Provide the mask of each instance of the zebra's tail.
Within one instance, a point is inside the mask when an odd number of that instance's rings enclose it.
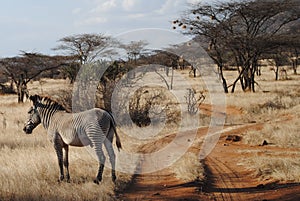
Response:
[[[121,151],[119,150],[123,148],[122,147],[120,139],[116,131],[116,129],[114,129],[116,137],[116,145],[118,149],[118,151]]]
[[[116,130],[116,124],[114,119],[112,115],[109,113],[109,114],[111,117],[112,127],[114,132],[116,136],[116,145],[118,149],[119,152],[121,148],[122,150],[122,147],[120,139],[118,134]]]

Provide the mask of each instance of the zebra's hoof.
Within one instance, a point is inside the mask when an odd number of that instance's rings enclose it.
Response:
[[[61,175],[58,180],[58,182],[62,182],[64,180],[64,176],[62,175]]]
[[[70,176],[68,175],[66,179],[66,182],[69,183],[70,183]]]
[[[113,183],[116,183],[116,176],[114,175],[112,175],[112,179]]]
[[[102,181],[96,178],[95,180],[94,178],[94,183],[98,185],[100,185],[98,184]]]

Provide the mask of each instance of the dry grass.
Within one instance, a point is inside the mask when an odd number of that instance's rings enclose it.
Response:
[[[257,122],[267,122],[261,131],[250,131],[246,133],[243,138],[245,143],[252,145],[257,145],[261,144],[264,140],[277,146],[284,147],[299,147],[299,132],[300,122],[299,124],[300,116],[300,92],[295,81],[291,81],[289,84],[287,80],[283,85],[274,92],[256,99],[257,103],[250,106],[245,106],[247,113],[246,118],[254,120]],[[286,91],[286,87],[284,84],[290,85],[292,83],[293,87],[291,87],[291,90]],[[247,97],[248,101],[251,102],[254,100],[248,96]]]
[[[255,145],[261,145],[264,140],[265,140],[272,145],[273,145],[286,148],[291,147],[295,147],[300,148],[300,144],[299,131],[300,126],[299,119],[295,119],[285,123],[274,123],[266,124],[262,130],[260,131],[250,131],[245,134],[243,138],[243,140],[246,144]]]
[[[6,147],[1,150],[1,172],[0,176],[1,180],[1,193],[0,191],[1,200],[83,200],[113,200],[114,186],[110,179],[106,177],[100,187],[92,183],[92,176],[97,168],[97,163],[93,162],[79,161],[70,160],[71,166],[70,170],[72,178],[70,183],[57,183],[58,171],[57,160],[53,151],[49,149],[51,147],[44,148],[28,147],[21,149],[17,149],[13,150],[7,147]],[[106,175],[111,175],[107,172],[106,170]]]
[[[274,75],[270,72],[264,71],[262,77],[258,78],[258,83],[260,83],[260,87],[256,93],[247,93],[239,92],[227,95],[227,103],[234,106],[243,108],[243,114],[238,123],[255,122],[260,123],[264,123],[262,130],[254,130],[243,133],[243,142],[252,146],[261,145],[265,139],[273,148],[271,153],[267,151],[258,151],[254,149],[250,150],[244,150],[246,154],[250,154],[250,156],[243,160],[241,164],[248,168],[255,170],[255,176],[265,181],[266,180],[288,182],[300,182],[300,165],[299,154],[296,154],[295,150],[300,148],[299,130],[300,126],[300,91],[299,86],[300,76],[289,74],[289,80],[281,81],[274,81]],[[281,148],[286,148],[284,154]],[[280,148],[276,152],[276,146]]]
[[[268,68],[262,68],[262,75],[256,79],[259,84],[256,89],[257,89],[256,93],[243,92],[240,90],[238,90],[233,94],[230,93],[226,95],[227,105],[234,106],[238,108],[242,108],[243,112],[243,116],[240,118],[235,118],[235,123],[246,123],[255,121],[258,122],[264,122],[275,119],[280,115],[289,112],[288,109],[295,107],[300,104],[300,95],[299,83],[300,79],[299,75],[292,75],[291,72],[292,71],[288,72],[290,80],[280,81],[274,81],[274,73],[268,70]],[[233,80],[235,76],[233,76],[234,72],[225,72],[229,78],[229,83]]]
[[[203,181],[205,178],[205,172],[203,164],[199,161],[199,155],[194,153],[188,152],[183,156],[170,167],[170,168],[175,174],[176,178],[180,179],[186,182],[199,181]]]
[[[13,103],[17,101],[17,96],[0,96],[0,172],[0,200],[116,200],[115,191],[122,191],[131,182],[132,174],[117,173],[118,180],[116,185],[112,184],[109,168],[105,169],[103,182],[99,186],[92,183],[98,168],[97,163],[84,148],[70,148],[70,165],[71,183],[58,183],[58,167],[55,152],[43,128],[38,127],[31,136],[23,134],[22,129],[29,103],[21,105]],[[299,148],[299,135],[300,103],[299,76],[289,76],[291,80],[274,82],[272,72],[263,72],[263,76],[259,78],[260,87],[257,93],[245,93],[238,90],[233,94],[226,95],[228,105],[238,108],[242,108],[242,116],[227,117],[227,122],[244,124],[252,121],[259,122],[268,122],[262,131],[248,132],[243,135],[244,142],[254,145],[261,144],[264,139],[276,146]],[[292,181],[299,182],[300,174],[300,161],[293,151],[288,156],[260,154],[243,161],[246,166],[256,170],[256,175],[265,180],[270,178],[281,181]],[[171,169],[179,179],[187,181],[203,180],[204,170],[196,154],[189,152],[172,165]],[[32,93],[44,93],[51,94],[61,86],[66,85],[65,81],[46,80],[42,85],[35,81],[29,88],[33,88]],[[120,132],[121,139],[125,150],[134,152],[138,152],[137,148],[141,148],[143,143],[151,144],[151,140],[145,140],[141,143],[139,139],[124,135]],[[168,133],[177,131],[178,127],[163,128],[158,135],[154,136],[153,140],[162,140]],[[208,115],[200,114],[202,118],[200,124],[201,126],[206,125],[211,121]],[[194,79],[192,85],[197,87],[198,80]],[[292,117],[292,121],[282,121],[287,117]],[[233,80],[232,72],[226,72],[227,75],[231,75]],[[209,105],[209,95],[205,102]],[[138,160],[129,165],[137,165]],[[188,127],[191,125],[183,125]]]
[[[1,104],[0,109],[0,130],[1,128],[0,138],[0,200],[81,200],[117,200],[114,195],[116,191],[124,189],[132,179],[132,175],[118,172],[117,175],[118,179],[116,185],[111,181],[111,174],[109,168],[105,168],[103,182],[99,185],[94,184],[93,180],[96,175],[98,168],[98,163],[88,152],[85,148],[78,148],[70,147],[70,165],[71,183],[64,182],[60,183],[57,182],[59,173],[58,165],[56,155],[53,146],[49,141],[45,130],[40,126],[36,128],[32,135],[25,135],[22,130],[28,109],[30,105],[29,103],[21,104],[13,103],[17,101],[17,96],[1,96],[0,99]]]
[[[192,143],[188,150],[174,163],[169,167],[169,170],[173,173],[174,173],[176,178],[183,181],[188,182],[198,181],[203,181],[206,179],[205,176],[205,172],[204,165],[200,159],[199,153],[200,149],[203,145],[204,137],[195,136],[194,140],[193,138],[192,140],[192,136],[188,139],[193,141],[192,142]],[[192,133],[195,131],[188,131],[183,135],[187,135]],[[187,142],[183,142],[181,143],[185,143]]]
[[[253,157],[244,161],[244,165],[251,169],[255,169],[255,176],[260,178],[261,180],[266,181],[270,180],[284,182],[300,182],[300,159],[299,155],[297,156],[292,157],[264,156],[259,156]]]
[[[283,122],[276,122],[264,125],[263,129],[260,131],[250,131],[243,135],[243,142],[252,145],[257,145],[261,144],[265,140],[273,146],[277,147],[286,148],[284,153],[280,148],[278,151],[274,150],[270,153],[271,152],[260,153],[243,161],[244,166],[255,170],[256,176],[263,180],[269,180],[287,182],[300,182],[300,167],[299,152],[294,149],[299,150],[300,146],[299,130],[300,126],[299,110],[300,106],[297,106],[288,111],[294,110],[292,111],[299,115],[294,115],[292,120]]]
[[[59,172],[56,155],[52,145],[49,141],[45,130],[40,126],[36,129],[32,135],[25,135],[22,130],[26,116],[30,103],[20,104],[14,103],[18,100],[16,96],[1,96],[0,99],[1,104],[0,109],[0,128],[3,132],[0,135],[0,200],[116,200],[115,193],[123,190],[132,182],[132,175],[118,172],[116,186],[111,180],[111,174],[108,168],[105,169],[103,182],[99,186],[94,184],[93,180],[96,175],[98,167],[97,161],[83,148],[76,148],[70,147],[70,165],[71,183],[57,182]],[[200,168],[196,155],[187,154],[185,159],[178,161],[178,175],[184,175],[184,171],[189,172],[189,179],[196,179],[194,174],[202,176],[202,172],[198,172]],[[57,90],[66,85],[65,81],[45,80],[41,86],[39,82],[34,82],[30,84],[31,94],[37,93],[47,95],[56,94]],[[125,151],[136,153],[140,151],[137,148],[146,142],[133,138],[121,132],[131,128],[122,128],[119,133]],[[167,125],[156,135],[151,140],[161,140],[167,133],[174,132],[179,128]],[[134,169],[140,161],[137,157],[136,161],[130,158],[130,169]],[[184,163],[188,163],[187,169],[183,169]],[[158,128],[152,128],[154,132]],[[123,157],[121,161],[127,161]],[[117,167],[118,165],[118,154],[117,156]]]

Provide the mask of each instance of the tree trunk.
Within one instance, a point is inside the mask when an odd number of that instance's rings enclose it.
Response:
[[[241,85],[243,90],[243,92],[245,88],[243,80],[244,79],[243,76],[245,69],[245,68],[241,70],[240,70],[238,66],[239,77],[238,75],[238,77],[234,82],[232,85],[232,88],[231,93],[234,93],[236,84],[239,80],[241,83]]]
[[[10,92],[14,92],[14,82],[15,81],[11,80],[10,87]]]
[[[297,75],[297,69],[298,63],[297,59],[292,61],[292,66],[294,74],[295,75]]]
[[[245,88],[244,78],[242,77],[239,78],[241,86],[243,91],[245,91],[246,87]]]
[[[275,80],[277,81],[279,77],[279,67],[280,66],[276,65],[275,76]]]
[[[219,66],[219,73],[221,77],[222,81],[223,88],[225,93],[228,93],[228,89],[226,79],[224,78],[223,71],[223,66],[221,66],[223,65]]]
[[[222,81],[225,94],[226,93],[228,93],[228,89],[226,80],[222,77]]]
[[[261,76],[261,66],[259,66],[258,65],[257,70],[256,72],[257,76]]]
[[[244,91],[251,90],[251,77],[250,79],[248,73],[246,70],[246,74],[245,72],[243,76],[244,80],[244,85],[243,89]]]
[[[255,92],[255,73],[256,72],[252,73],[251,78],[251,86],[252,92]]]
[[[22,91],[21,86],[17,86],[17,91],[18,99],[18,103],[23,103],[24,97],[24,95]]]
[[[298,52],[297,48],[295,48],[295,53],[294,51],[295,55],[295,59],[291,60],[293,61],[293,67],[294,75],[297,75],[298,59],[299,59],[299,50]]]
[[[258,74],[258,67],[257,60],[255,59],[252,65],[252,68],[250,68],[251,74],[251,86],[252,92],[255,92],[255,74]]]

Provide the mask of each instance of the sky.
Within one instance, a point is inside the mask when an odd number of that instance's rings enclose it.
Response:
[[[202,0],[53,0],[49,1],[43,0],[10,0],[8,1],[1,1],[0,6],[0,24],[1,28],[0,35],[0,58],[7,57],[17,56],[23,51],[47,54],[56,54],[52,49],[58,45],[58,40],[64,37],[76,34],[91,33],[100,33],[112,36],[119,36],[136,30],[151,29],[152,31],[148,32],[152,38],[156,38],[155,30],[172,31],[172,20],[179,18],[183,11],[187,10],[191,4],[199,3]],[[143,34],[134,34],[138,36]]]

